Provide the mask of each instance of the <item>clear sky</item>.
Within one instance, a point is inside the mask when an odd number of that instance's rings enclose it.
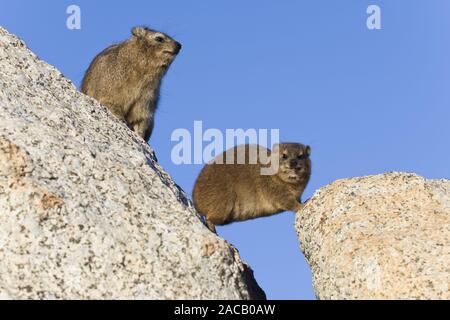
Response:
[[[131,26],[144,24],[170,34],[183,44],[183,49],[164,81],[155,129],[151,141],[160,162],[180,186],[190,194],[196,177],[201,169],[199,165],[173,165],[170,155],[174,144],[170,139],[172,131],[180,127],[192,130],[195,120],[202,120],[205,128],[231,129],[240,128],[280,128],[281,140],[308,143],[313,147],[313,176],[304,198],[310,197],[316,189],[337,179],[393,171],[415,172],[429,178],[450,178],[450,120],[450,2],[446,0],[341,0],[276,1],[256,0],[128,1],[46,0],[36,1],[0,0],[0,24],[23,38],[40,57],[58,68],[78,86],[92,58],[105,47],[129,37]],[[252,266],[258,281],[271,299],[314,299],[310,271],[300,251],[294,228],[294,213],[284,213],[277,216],[217,228],[219,234],[237,247],[244,260]],[[82,30],[67,30],[66,25],[66,9],[72,3],[81,7]],[[368,30],[366,9],[371,3],[381,7],[382,30]]]

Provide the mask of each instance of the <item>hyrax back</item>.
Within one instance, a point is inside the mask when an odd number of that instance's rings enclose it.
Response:
[[[124,42],[109,47],[96,56],[86,73],[82,83],[81,91],[97,100],[102,104],[109,108],[114,115],[126,122],[128,126],[146,141],[150,138],[154,124],[154,115],[158,103],[161,81],[169,67],[181,49],[181,45],[165,34],[143,27],[132,28],[132,37]]]
[[[302,207],[300,198],[309,181],[311,173],[310,147],[295,143],[285,143],[274,146],[273,151],[254,145],[244,145],[233,148],[220,155],[211,163],[206,165],[201,172],[194,186],[193,195],[194,204],[198,212],[205,217],[209,228],[215,233],[215,225],[223,225],[238,221],[242,221],[276,214],[285,211],[299,211]],[[235,162],[231,164],[226,159],[238,159],[238,155],[245,152],[245,162]],[[274,174],[270,175],[262,174],[261,168],[275,167]],[[266,154],[273,159],[269,164],[261,155]]]

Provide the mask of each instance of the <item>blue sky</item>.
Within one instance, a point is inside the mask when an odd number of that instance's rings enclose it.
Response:
[[[255,1],[166,1],[89,1],[85,0],[59,1],[15,1],[0,0],[0,24],[25,40],[38,56],[57,67],[78,86],[92,58],[106,46],[126,39],[132,26],[145,24],[170,34],[183,44],[183,49],[164,81],[156,125],[151,141],[161,164],[190,195],[200,165],[175,166],[169,157],[174,144],[170,139],[172,131],[178,128],[192,129],[195,120],[202,120],[205,128],[280,128],[281,141],[296,141],[310,144],[313,149],[313,176],[304,198],[310,197],[316,189],[337,179],[393,171],[415,172],[429,178],[450,178],[449,118],[450,114],[450,2],[446,0],[425,0],[367,1],[361,0]],[[219,234],[239,248],[240,254],[254,269],[256,278],[271,299],[314,299],[310,271],[300,251],[293,225],[294,213],[284,213],[277,216],[218,228]],[[369,31],[366,26],[366,9],[371,4],[380,5],[382,14],[382,30]],[[81,7],[82,30],[66,29],[66,9],[71,3]]]

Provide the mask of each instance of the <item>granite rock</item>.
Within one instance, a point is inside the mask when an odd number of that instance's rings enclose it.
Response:
[[[414,174],[391,173],[380,175],[349,179],[339,180],[317,191],[302,211],[297,214],[296,227],[302,249],[311,267],[316,294],[319,299],[450,299],[450,180],[427,180]]]
[[[257,284],[249,267],[241,261],[236,249],[210,232],[203,224],[184,193],[158,164],[151,148],[97,102],[78,92],[72,83],[53,67],[38,59],[20,39],[0,27],[0,298],[9,299],[262,299],[266,297]]]

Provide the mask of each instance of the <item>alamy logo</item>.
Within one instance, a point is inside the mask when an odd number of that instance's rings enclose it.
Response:
[[[279,129],[226,129],[224,134],[218,129],[212,128],[204,130],[202,121],[195,121],[194,124],[193,136],[188,129],[181,128],[174,130],[171,136],[171,142],[178,142],[172,149],[171,156],[172,162],[177,165],[186,164],[203,164],[207,163],[228,164],[246,164],[246,152],[245,148],[237,148],[237,155],[230,153],[225,158],[220,156],[224,150],[228,150],[236,146],[247,144],[254,146],[249,148],[249,164],[255,164],[259,161],[266,166],[261,169],[261,175],[272,175],[277,173],[279,164],[279,158],[277,155],[268,153],[266,148],[258,148],[257,145],[264,147],[274,144],[279,144]]]
[[[381,25],[381,8],[377,5],[370,5],[367,9],[367,14],[371,15],[367,18],[367,28],[370,30],[379,30],[382,28]]]
[[[66,25],[69,30],[80,30],[81,28],[81,10],[79,6],[75,5],[70,5],[69,7],[68,5],[66,12],[69,16],[66,21]]]

